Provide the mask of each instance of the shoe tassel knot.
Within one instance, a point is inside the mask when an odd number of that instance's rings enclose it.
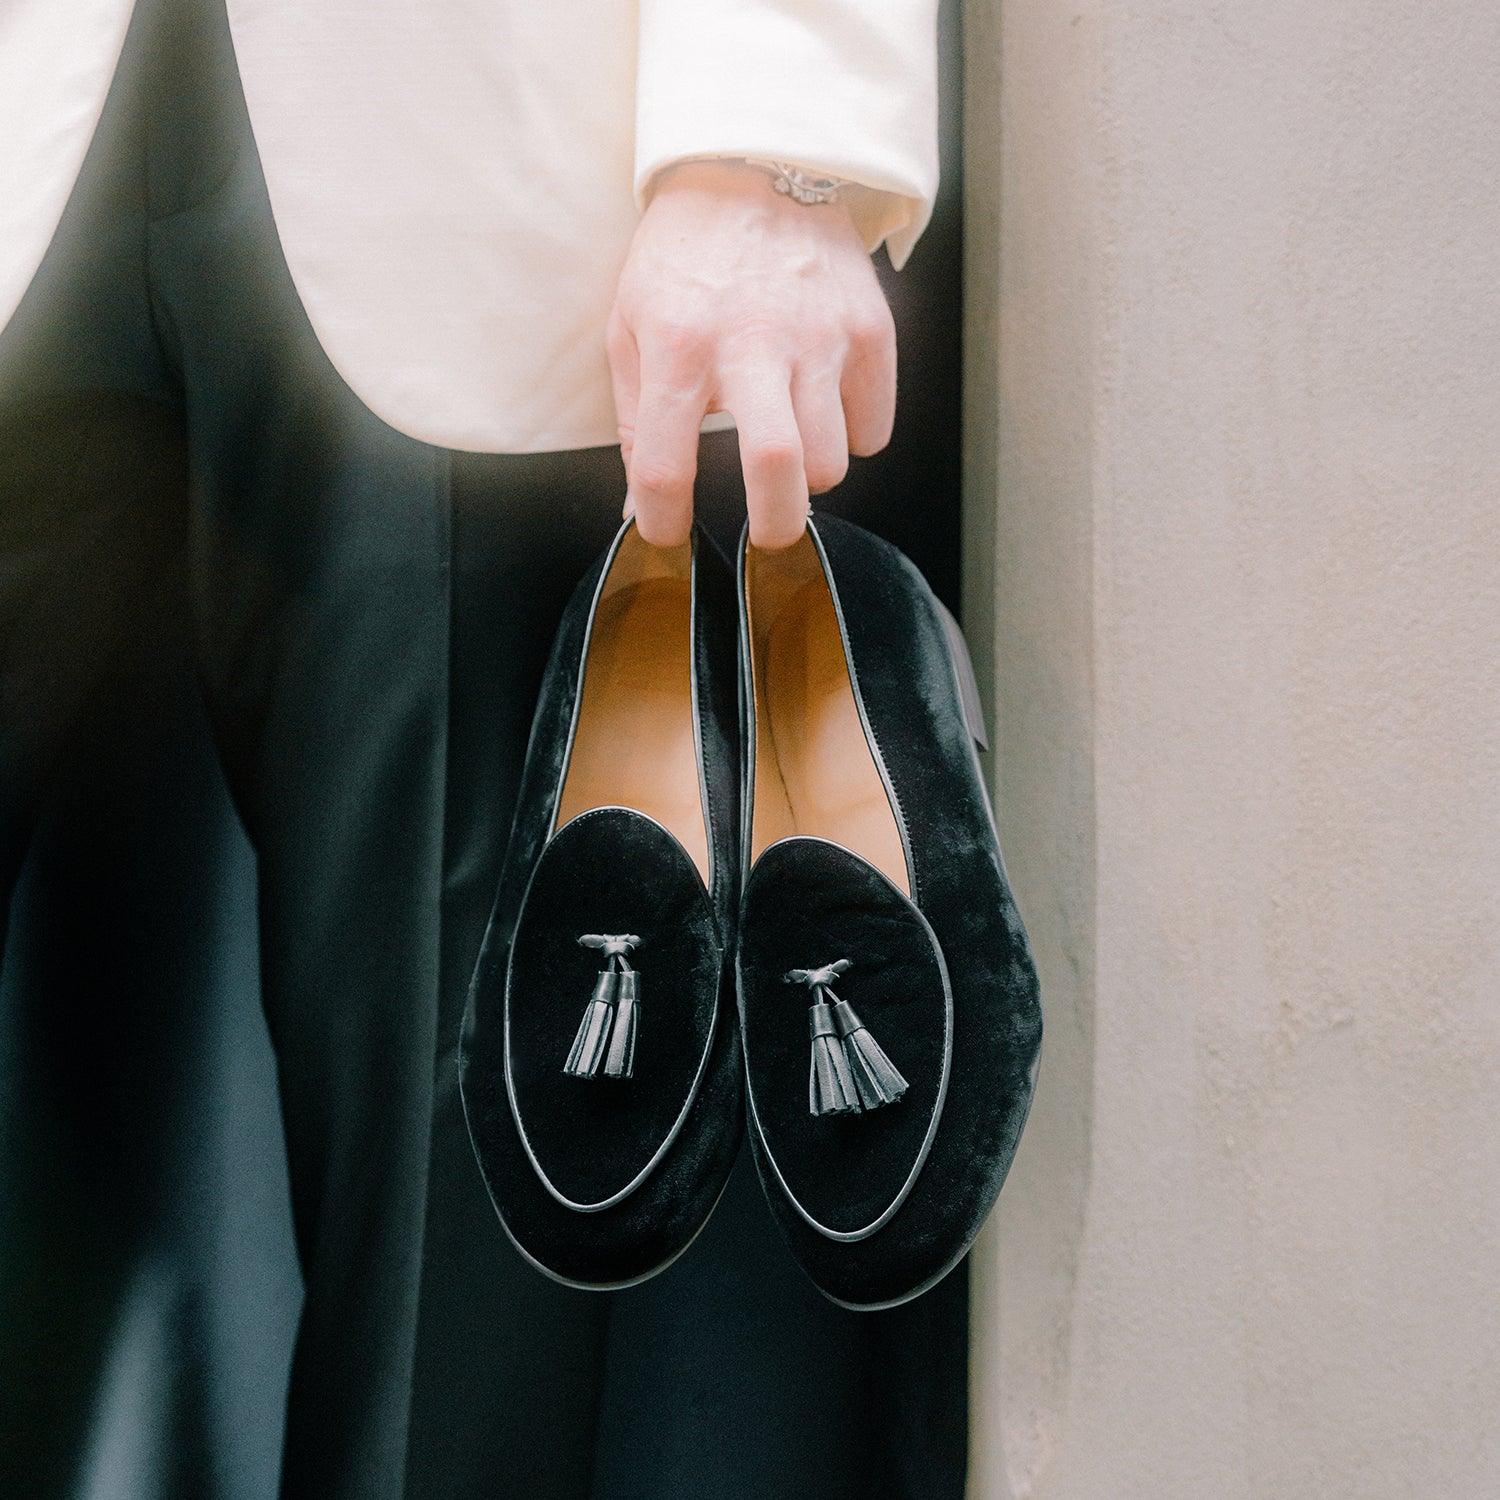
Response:
[[[602,951],[607,965],[596,977],[593,995],[578,1028],[564,1067],[564,1073],[581,1078],[605,1077],[627,1079],[632,1076],[637,1030],[641,976],[632,969],[627,956],[641,942],[637,935],[584,934],[577,939],[581,946]]]
[[[847,1002],[839,999],[830,986],[852,966],[849,960],[841,959],[817,969],[792,969],[784,975],[785,982],[804,985],[814,994],[809,1016],[811,1059],[809,1078],[809,1108],[814,1116],[872,1110],[897,1101],[907,1091],[908,1083]]]

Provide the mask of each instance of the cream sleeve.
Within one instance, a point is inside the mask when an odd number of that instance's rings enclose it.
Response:
[[[657,173],[677,161],[708,158],[771,158],[856,184],[841,195],[872,251],[884,242],[894,266],[902,266],[930,217],[938,180],[936,0],[640,0],[634,191],[643,208]]]

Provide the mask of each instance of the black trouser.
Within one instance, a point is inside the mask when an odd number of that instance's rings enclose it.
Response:
[[[283,264],[219,6],[142,0],[105,115],[57,239],[0,348],[0,632],[0,894],[7,904],[4,1184],[0,1493],[53,1494],[267,1496],[279,1447],[283,1493],[304,1500],[346,1497],[958,1495],[964,1456],[962,1282],[899,1313],[857,1318],[821,1302],[791,1265],[744,1170],[694,1252],[652,1284],[608,1298],[561,1290],[526,1268],[501,1235],[470,1158],[456,1097],[455,1046],[463,995],[495,884],[536,684],[562,601],[616,525],[622,484],[617,453],[463,458],[404,437],[371,415],[335,374],[312,333]],[[246,1018],[258,993],[271,1049]]]

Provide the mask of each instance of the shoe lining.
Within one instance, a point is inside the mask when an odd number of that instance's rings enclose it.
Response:
[[[833,598],[812,538],[806,533],[792,548],[770,552],[750,548],[747,557],[746,586],[757,731],[750,855],[752,862],[771,844],[796,834],[825,838],[852,850],[884,873],[903,893],[910,894],[904,846],[883,779],[867,740],[854,693]]]
[[[663,549],[650,546],[632,528],[617,551],[597,605],[588,648],[580,708],[555,824],[557,828],[597,806],[624,806],[640,811],[665,826],[681,841],[706,884],[711,880],[708,834],[700,790],[692,689],[691,546]]]

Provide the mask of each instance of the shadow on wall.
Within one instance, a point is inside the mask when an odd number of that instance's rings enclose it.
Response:
[[[1008,28],[1002,55],[1000,4],[970,0],[965,9],[964,607],[975,659],[992,717],[991,783],[1005,857],[1041,975],[1045,1029],[1037,1096],[1009,1181],[972,1258],[970,1495],[977,1500],[1023,1500],[1037,1493],[1058,1456],[1067,1405],[1075,1306],[1094,1150],[1095,953],[1091,450],[1087,405],[1078,396],[1079,351],[1057,339],[1058,294],[1083,295],[1055,270],[1070,263],[1080,155],[1070,134],[1089,118],[1084,100],[1065,97],[1079,75],[1058,78],[1047,48],[1072,35],[1068,10],[1036,8],[1035,24]],[[1058,131],[1026,138],[1027,179],[1017,185],[1011,164],[1022,149],[1002,131],[1001,101],[1007,119],[1057,119]],[[1000,203],[1005,199],[1007,256],[1000,255]]]

